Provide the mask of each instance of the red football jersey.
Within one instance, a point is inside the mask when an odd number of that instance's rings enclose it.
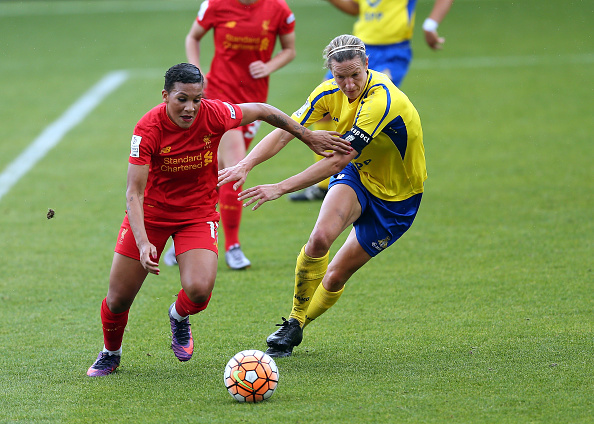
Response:
[[[202,99],[196,118],[189,129],[184,129],[173,123],[167,115],[165,103],[158,105],[145,114],[136,125],[132,139],[129,163],[137,165],[150,165],[148,179],[144,195],[144,210],[150,214],[150,207],[156,207],[161,211],[173,213],[176,220],[193,219],[218,220],[218,213],[215,208],[218,201],[217,183],[218,179],[217,152],[221,137],[226,131],[239,125],[243,117],[241,109],[237,106],[218,100]]]
[[[207,30],[214,29],[214,39],[215,51],[207,79],[205,94],[208,98],[227,100],[234,103],[255,102],[266,102],[268,94],[269,77],[256,79],[252,78],[249,71],[249,64],[258,60],[268,62],[272,56],[277,36],[293,32],[295,24],[294,15],[284,0],[260,0],[250,5],[245,5],[236,0],[207,0],[202,3],[197,19],[198,24]]]

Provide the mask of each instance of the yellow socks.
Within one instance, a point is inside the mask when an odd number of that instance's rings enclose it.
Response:
[[[329,253],[320,258],[312,258],[306,255],[304,250],[305,245],[298,256],[295,271],[295,283],[293,307],[289,318],[295,318],[303,325],[306,319],[306,314],[314,293],[320,284],[327,270],[328,264]]]
[[[321,283],[312,298],[311,302],[307,311],[305,322],[303,323],[302,328],[303,328],[325,312],[336,303],[344,291],[344,286],[339,292],[331,292],[325,289]]]

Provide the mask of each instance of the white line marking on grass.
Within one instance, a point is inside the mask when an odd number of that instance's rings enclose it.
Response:
[[[72,105],[62,116],[47,127],[15,160],[10,163],[0,175],[0,199],[40,160],[73,128],[77,125],[108,95],[120,86],[129,77],[129,73],[125,71],[113,71],[104,77]]]

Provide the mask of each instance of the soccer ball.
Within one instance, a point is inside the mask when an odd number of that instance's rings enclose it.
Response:
[[[270,356],[263,352],[258,350],[245,350],[238,353],[231,358],[226,366],[224,374],[224,383],[228,391],[233,398],[239,402],[259,402],[270,398],[276,389],[279,378],[279,372],[274,360]]]

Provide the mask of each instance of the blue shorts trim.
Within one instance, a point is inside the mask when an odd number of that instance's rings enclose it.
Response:
[[[412,58],[412,49],[409,41],[405,41],[399,43],[384,45],[366,45],[366,52],[369,58],[368,68],[380,72],[387,74],[395,85],[399,86],[406,75],[409,69]],[[328,79],[334,78],[329,70],[324,78]]]
[[[343,171],[331,177],[329,188],[337,184],[345,184],[351,187],[355,192],[362,209],[361,215],[353,224],[358,242],[369,255],[373,257],[389,247],[405,233],[411,226],[417,214],[422,196],[422,192],[402,201],[384,201],[370,194],[360,181],[358,169],[350,162]]]

